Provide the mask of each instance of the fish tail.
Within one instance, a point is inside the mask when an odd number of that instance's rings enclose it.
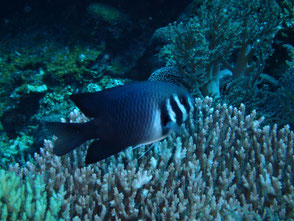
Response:
[[[66,154],[70,152],[82,144],[86,141],[93,138],[91,134],[93,131],[91,127],[93,125],[91,122],[85,123],[69,123],[51,122],[47,122],[46,125],[50,132],[51,132],[58,137],[57,141],[56,141],[54,146],[53,151],[56,155],[61,156]]]

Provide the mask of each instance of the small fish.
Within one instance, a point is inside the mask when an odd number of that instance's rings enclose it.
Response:
[[[186,89],[167,82],[157,81],[144,81],[116,87],[93,93],[72,94],[70,98],[83,113],[92,120],[85,123],[71,123],[47,122],[48,129],[58,137],[53,150],[56,155],[61,156],[68,153],[88,140],[94,139],[87,150],[86,160],[86,164],[94,163],[107,158],[117,153],[130,146],[135,147],[156,142],[163,139],[173,132],[181,132],[180,126],[188,117],[189,113],[193,108],[193,98]]]

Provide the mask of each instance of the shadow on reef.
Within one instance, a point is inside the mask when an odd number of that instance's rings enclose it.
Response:
[[[27,126],[28,126],[30,118],[39,111],[39,101],[44,95],[44,93],[32,93],[27,96],[21,97],[20,100],[16,106],[5,110],[2,116],[1,121],[4,130],[9,138],[16,138],[18,134],[19,131],[23,131],[26,125]]]

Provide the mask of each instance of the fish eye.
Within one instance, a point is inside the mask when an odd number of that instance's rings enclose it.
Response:
[[[180,97],[180,102],[181,104],[185,104],[187,101],[185,97]]]
[[[172,121],[171,120],[169,116],[165,116],[165,117],[161,119],[161,122],[162,126],[166,126],[168,123],[168,122]]]

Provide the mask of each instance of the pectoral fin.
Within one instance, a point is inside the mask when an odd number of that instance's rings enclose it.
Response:
[[[184,135],[184,132],[182,128],[176,123],[172,121],[171,121],[169,122],[168,122],[164,129],[164,130],[173,131],[177,133],[182,135],[183,133]]]

